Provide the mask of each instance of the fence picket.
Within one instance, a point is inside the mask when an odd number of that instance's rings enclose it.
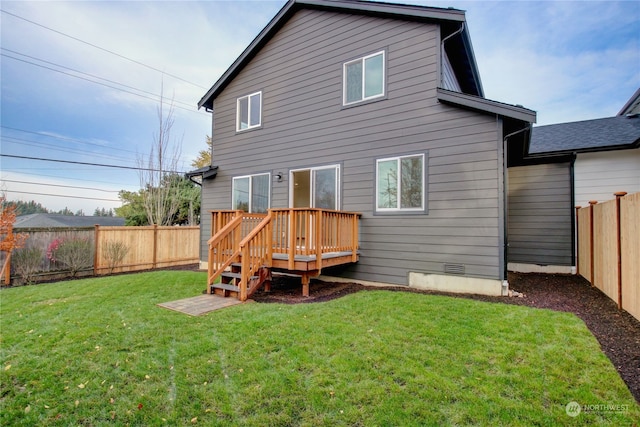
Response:
[[[200,246],[200,228],[196,226],[185,227],[167,226],[158,227],[150,226],[135,227],[131,226],[97,226],[93,227],[61,228],[32,228],[20,229],[21,232],[29,235],[26,242],[26,247],[36,247],[42,250],[43,258],[37,280],[47,280],[68,277],[68,272],[51,262],[47,257],[47,250],[52,241],[60,238],[67,239],[79,238],[92,240],[94,249],[93,265],[79,273],[84,276],[91,275],[109,274],[111,270],[102,248],[106,242],[124,242],[129,249],[125,258],[113,269],[113,273],[145,270],[155,268],[170,267],[198,263]],[[4,251],[0,257],[0,262],[4,262]]]
[[[578,242],[578,273],[603,292],[623,309],[640,320],[640,193],[628,194],[620,192],[615,194],[616,199],[598,204],[590,202],[590,206],[576,209]]]

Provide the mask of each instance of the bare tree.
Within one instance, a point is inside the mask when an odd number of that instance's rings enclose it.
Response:
[[[174,122],[174,113],[173,98],[167,108],[162,94],[157,111],[158,119],[158,129],[154,136],[148,159],[138,155],[139,176],[143,197],[143,203],[149,224],[170,225],[173,217],[179,209],[180,201],[177,186],[173,185],[173,181],[180,176],[177,171],[181,150],[182,141],[172,141],[171,133]]]

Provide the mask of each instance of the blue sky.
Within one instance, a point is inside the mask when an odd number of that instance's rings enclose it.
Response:
[[[174,99],[175,110],[171,141],[181,146],[180,171],[187,171],[210,132],[210,114],[196,109],[198,100],[286,2],[264,1],[138,2],[89,2],[2,2],[1,27],[1,154],[137,167],[138,159],[148,154],[158,127],[157,109],[161,89],[166,100]],[[504,1],[484,2],[406,0],[402,2],[467,10],[467,21],[487,98],[537,110],[539,125],[614,116],[640,85],[640,2],[539,1],[535,2]],[[140,178],[134,170],[0,157],[0,188],[10,200],[35,200],[50,209],[70,208],[92,214],[95,209],[119,207],[118,190],[138,191]],[[26,193],[44,193],[74,197],[46,196]]]

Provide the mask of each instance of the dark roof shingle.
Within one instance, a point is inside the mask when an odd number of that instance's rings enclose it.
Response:
[[[528,154],[534,156],[538,155],[580,152],[603,151],[638,147],[640,142],[640,118],[632,117],[618,116],[614,117],[533,127]]]
[[[125,226],[125,219],[120,217],[83,216],[72,216],[57,214],[48,214],[40,213],[38,214],[33,214],[18,216],[14,224],[14,228],[58,228],[81,227],[91,227],[95,225],[108,226]]]

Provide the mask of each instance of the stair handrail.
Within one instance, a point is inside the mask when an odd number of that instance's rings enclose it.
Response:
[[[241,279],[239,285],[239,297],[240,301],[245,301],[248,297],[261,283],[258,283],[250,289],[248,289],[250,278],[262,267],[271,267],[273,246],[271,225],[272,223],[272,214],[270,210],[267,215],[240,243],[239,248],[241,255]],[[253,248],[254,243],[259,242],[261,238],[265,238],[262,242]]]
[[[232,253],[227,256],[226,261],[217,265],[217,268],[214,272],[214,263],[211,261],[213,257],[213,248],[219,244],[233,232],[235,231],[237,236],[239,236],[241,224],[243,219],[241,215],[236,215],[233,219],[208,240],[208,257],[209,261],[208,266],[208,270],[207,293],[211,293],[210,285],[229,267],[240,254],[240,247],[237,243],[239,239],[235,238],[232,243]]]

